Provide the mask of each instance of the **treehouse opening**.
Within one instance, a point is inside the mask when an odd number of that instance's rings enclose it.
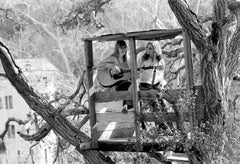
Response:
[[[168,143],[165,141],[159,141],[155,142],[142,140],[141,125],[140,127],[141,122],[156,122],[160,123],[165,122],[173,122],[186,121],[190,122],[190,126],[193,127],[198,125],[198,121],[204,118],[203,99],[202,89],[201,86],[194,86],[193,73],[193,67],[191,51],[191,43],[189,38],[185,32],[181,29],[176,29],[166,30],[160,29],[162,30],[155,30],[134,32],[114,34],[105,35],[84,39],[85,53],[85,59],[87,74],[87,79],[89,94],[90,123],[91,131],[91,142],[81,144],[81,149],[85,150],[88,149],[96,149],[104,151],[131,151],[148,152],[152,150],[163,151]],[[139,103],[141,100],[152,99],[160,95],[156,90],[139,91],[138,87],[137,78],[136,44],[136,40],[152,41],[156,41],[174,38],[179,35],[183,35],[183,40],[185,64],[187,87],[182,89],[167,90],[162,94],[168,96],[167,100],[176,104],[179,100],[179,94],[184,90],[196,93],[195,106],[189,106],[188,112],[181,113],[181,118],[177,112],[163,113],[143,113]],[[131,75],[132,91],[117,91],[95,92],[93,88],[93,74],[94,70],[93,49],[93,41],[102,41],[106,42],[111,41],[116,41],[119,40],[128,40],[129,44],[131,71]],[[122,102],[124,100],[133,100],[133,110],[126,113],[121,112]],[[182,152],[181,145],[175,147],[175,152]]]

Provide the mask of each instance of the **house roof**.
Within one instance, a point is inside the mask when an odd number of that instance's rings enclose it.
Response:
[[[37,58],[35,59],[15,59],[16,64],[20,67],[21,71],[28,77],[39,76],[46,76],[47,73],[49,75],[53,73],[56,74],[62,74],[59,70],[59,69],[54,66],[51,62],[44,58]],[[4,73],[4,70],[2,66],[2,64],[0,61],[0,72],[3,73]],[[0,79],[5,81],[6,79],[2,77],[0,77]]]
[[[179,28],[180,29],[160,29],[145,31],[141,31],[124,33],[120,33],[112,34],[97,36],[90,38],[85,38],[82,40],[99,41],[110,41],[123,40],[127,40],[131,38],[135,38],[137,40],[159,40],[170,39],[175,37],[178,35],[182,34],[183,30]]]

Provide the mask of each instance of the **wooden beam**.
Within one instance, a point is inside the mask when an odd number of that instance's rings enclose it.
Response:
[[[191,44],[190,39],[186,32],[183,32],[184,49],[184,56],[185,62],[186,76],[188,89],[193,89],[194,83],[194,79],[193,66],[192,59]]]
[[[109,92],[96,92],[94,93],[95,97],[95,101],[96,103],[103,102],[108,102],[122,100],[132,100],[132,92],[130,91],[113,91]]]
[[[188,161],[190,160],[186,157],[170,156],[168,156],[167,159],[171,161],[177,162],[181,162],[181,164],[186,163],[190,162]]]
[[[131,40],[131,38],[135,38],[135,40],[159,40],[170,39],[175,37],[181,34],[182,34],[182,29],[160,29],[158,30],[138,31],[136,32],[122,33],[112,34],[104,35],[90,38],[86,38],[83,40],[88,40],[95,41],[93,40],[102,41],[109,41],[126,40]]]
[[[92,41],[86,41],[85,39],[84,44],[85,56],[85,60],[87,71],[86,69],[87,79],[87,86],[89,91],[93,84],[93,54]],[[89,117],[90,115],[90,121],[91,135],[93,147],[97,147],[97,138],[95,138],[94,132],[93,128],[96,123],[96,118],[95,105],[94,101],[95,103],[94,95],[89,95],[89,93],[88,91],[89,106],[90,112]]]
[[[135,38],[133,37],[129,39],[130,54],[130,58],[131,74],[131,82],[133,94],[133,106],[135,114],[135,124],[136,142],[136,147],[140,152],[141,146],[141,139],[140,124],[140,120],[139,113],[140,115],[139,102],[139,97],[138,92],[139,88],[138,87],[138,83],[137,78],[138,80],[137,66],[136,51],[136,47]]]
[[[190,39],[186,31],[183,32],[184,50],[185,68],[187,83],[187,88],[189,91],[189,92],[193,91],[194,83],[193,63],[192,60],[191,43]],[[191,120],[190,119],[191,126],[192,128],[198,124],[197,122],[196,111],[192,106],[189,106],[189,111],[191,111],[191,116],[190,114]]]
[[[111,122],[126,122],[133,123],[134,121],[134,113],[132,112],[125,113],[119,112],[107,112],[105,113],[97,113],[97,122],[101,123],[102,124],[106,123],[107,124]]]
[[[112,139],[117,138],[132,138],[134,134],[135,128],[133,123],[131,123],[125,122],[127,123],[121,122],[122,123],[116,122],[112,122],[107,125],[108,126],[104,125],[105,126],[99,125],[97,127],[97,136],[99,141],[102,140]],[[104,130],[100,130],[100,129],[105,128]]]

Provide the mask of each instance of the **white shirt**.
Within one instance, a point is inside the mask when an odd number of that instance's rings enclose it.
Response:
[[[144,67],[155,66],[160,66],[164,69],[156,69],[154,82],[153,83],[154,84],[160,83],[163,86],[165,86],[167,82],[166,81],[164,78],[164,73],[165,63],[163,59],[162,59],[159,61],[158,62],[155,56],[154,59],[150,58],[145,61],[142,61],[142,58],[145,53],[145,52],[142,53],[138,54],[137,59],[138,68]],[[146,69],[148,70],[144,70],[140,73],[139,80],[140,83],[145,83],[152,84],[153,78],[154,73],[154,69]]]

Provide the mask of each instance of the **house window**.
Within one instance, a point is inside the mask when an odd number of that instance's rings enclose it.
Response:
[[[11,138],[15,138],[15,126],[14,125],[10,125],[8,129],[8,137]]]
[[[13,109],[13,103],[12,96],[5,96],[5,103],[6,109]]]
[[[0,109],[3,109],[3,104],[1,96],[0,99]]]

